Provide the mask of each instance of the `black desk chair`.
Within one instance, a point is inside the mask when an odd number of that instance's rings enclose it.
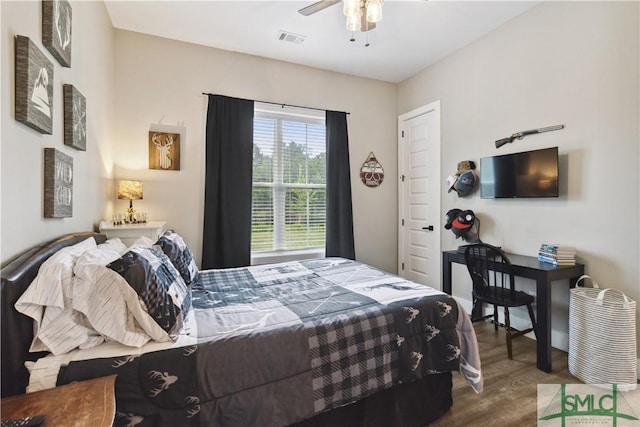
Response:
[[[465,262],[473,282],[473,300],[472,323],[492,317],[497,332],[498,326],[498,306],[504,307],[506,336],[508,356],[512,360],[512,338],[525,334],[532,331],[535,333],[536,324],[532,305],[536,298],[524,292],[515,290],[514,283],[514,277],[511,264],[506,254],[500,249],[485,243],[477,243],[467,247],[465,251]],[[510,307],[526,306],[532,323],[532,327],[524,330],[513,329],[510,324],[509,311]],[[483,303],[493,304],[493,314],[483,316],[482,307]]]

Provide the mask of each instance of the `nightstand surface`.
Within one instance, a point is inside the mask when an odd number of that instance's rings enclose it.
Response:
[[[119,237],[125,245],[129,246],[135,242],[140,236],[149,237],[155,241],[166,230],[166,222],[160,221],[151,221],[144,223],[139,223],[118,225],[114,225],[106,221],[101,221],[99,230],[101,234],[105,234],[108,238]]]
[[[41,426],[90,427],[107,427],[112,425],[115,417],[115,375],[95,379],[72,383],[54,388],[26,394],[8,397],[1,400],[0,412],[2,420],[8,420],[39,415],[46,415],[46,419]]]

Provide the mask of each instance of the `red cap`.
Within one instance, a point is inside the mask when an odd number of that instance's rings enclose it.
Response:
[[[452,227],[454,227],[458,229],[468,229],[472,227],[473,226],[473,222],[468,224],[463,223],[459,221],[458,217],[456,217],[452,222]]]

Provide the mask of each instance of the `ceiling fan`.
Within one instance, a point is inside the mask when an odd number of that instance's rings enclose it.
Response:
[[[338,3],[342,2],[342,0],[320,0],[305,7],[298,10],[301,15],[308,16],[316,13],[326,8],[334,5]],[[359,6],[362,11],[360,15],[360,25],[358,25],[360,31],[365,32],[374,29],[377,23],[368,21],[366,16],[365,5],[366,1],[358,1]],[[348,30],[349,28],[349,22],[347,22]],[[351,1],[349,3],[353,4],[355,2]],[[347,15],[346,11],[344,15]],[[381,7],[381,2],[380,3],[380,9]]]
[[[305,16],[309,16],[337,3],[341,2],[341,0],[322,0],[317,2],[303,8],[298,11],[301,14]]]

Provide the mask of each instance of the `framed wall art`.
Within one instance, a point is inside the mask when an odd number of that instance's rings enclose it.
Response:
[[[42,40],[43,44],[63,67],[71,67],[72,27],[72,9],[68,0],[42,0]]]
[[[63,86],[64,110],[64,143],[79,150],[86,151],[86,99],[73,85],[65,84]]]
[[[53,218],[72,217],[73,203],[73,158],[53,148],[44,148],[44,218]]]
[[[149,134],[149,169],[174,170],[180,170],[180,133],[173,133],[150,131]]]
[[[44,134],[52,134],[53,94],[54,71],[52,62],[48,60],[42,51],[31,41],[29,37],[17,35],[15,39],[15,114],[16,120]]]

